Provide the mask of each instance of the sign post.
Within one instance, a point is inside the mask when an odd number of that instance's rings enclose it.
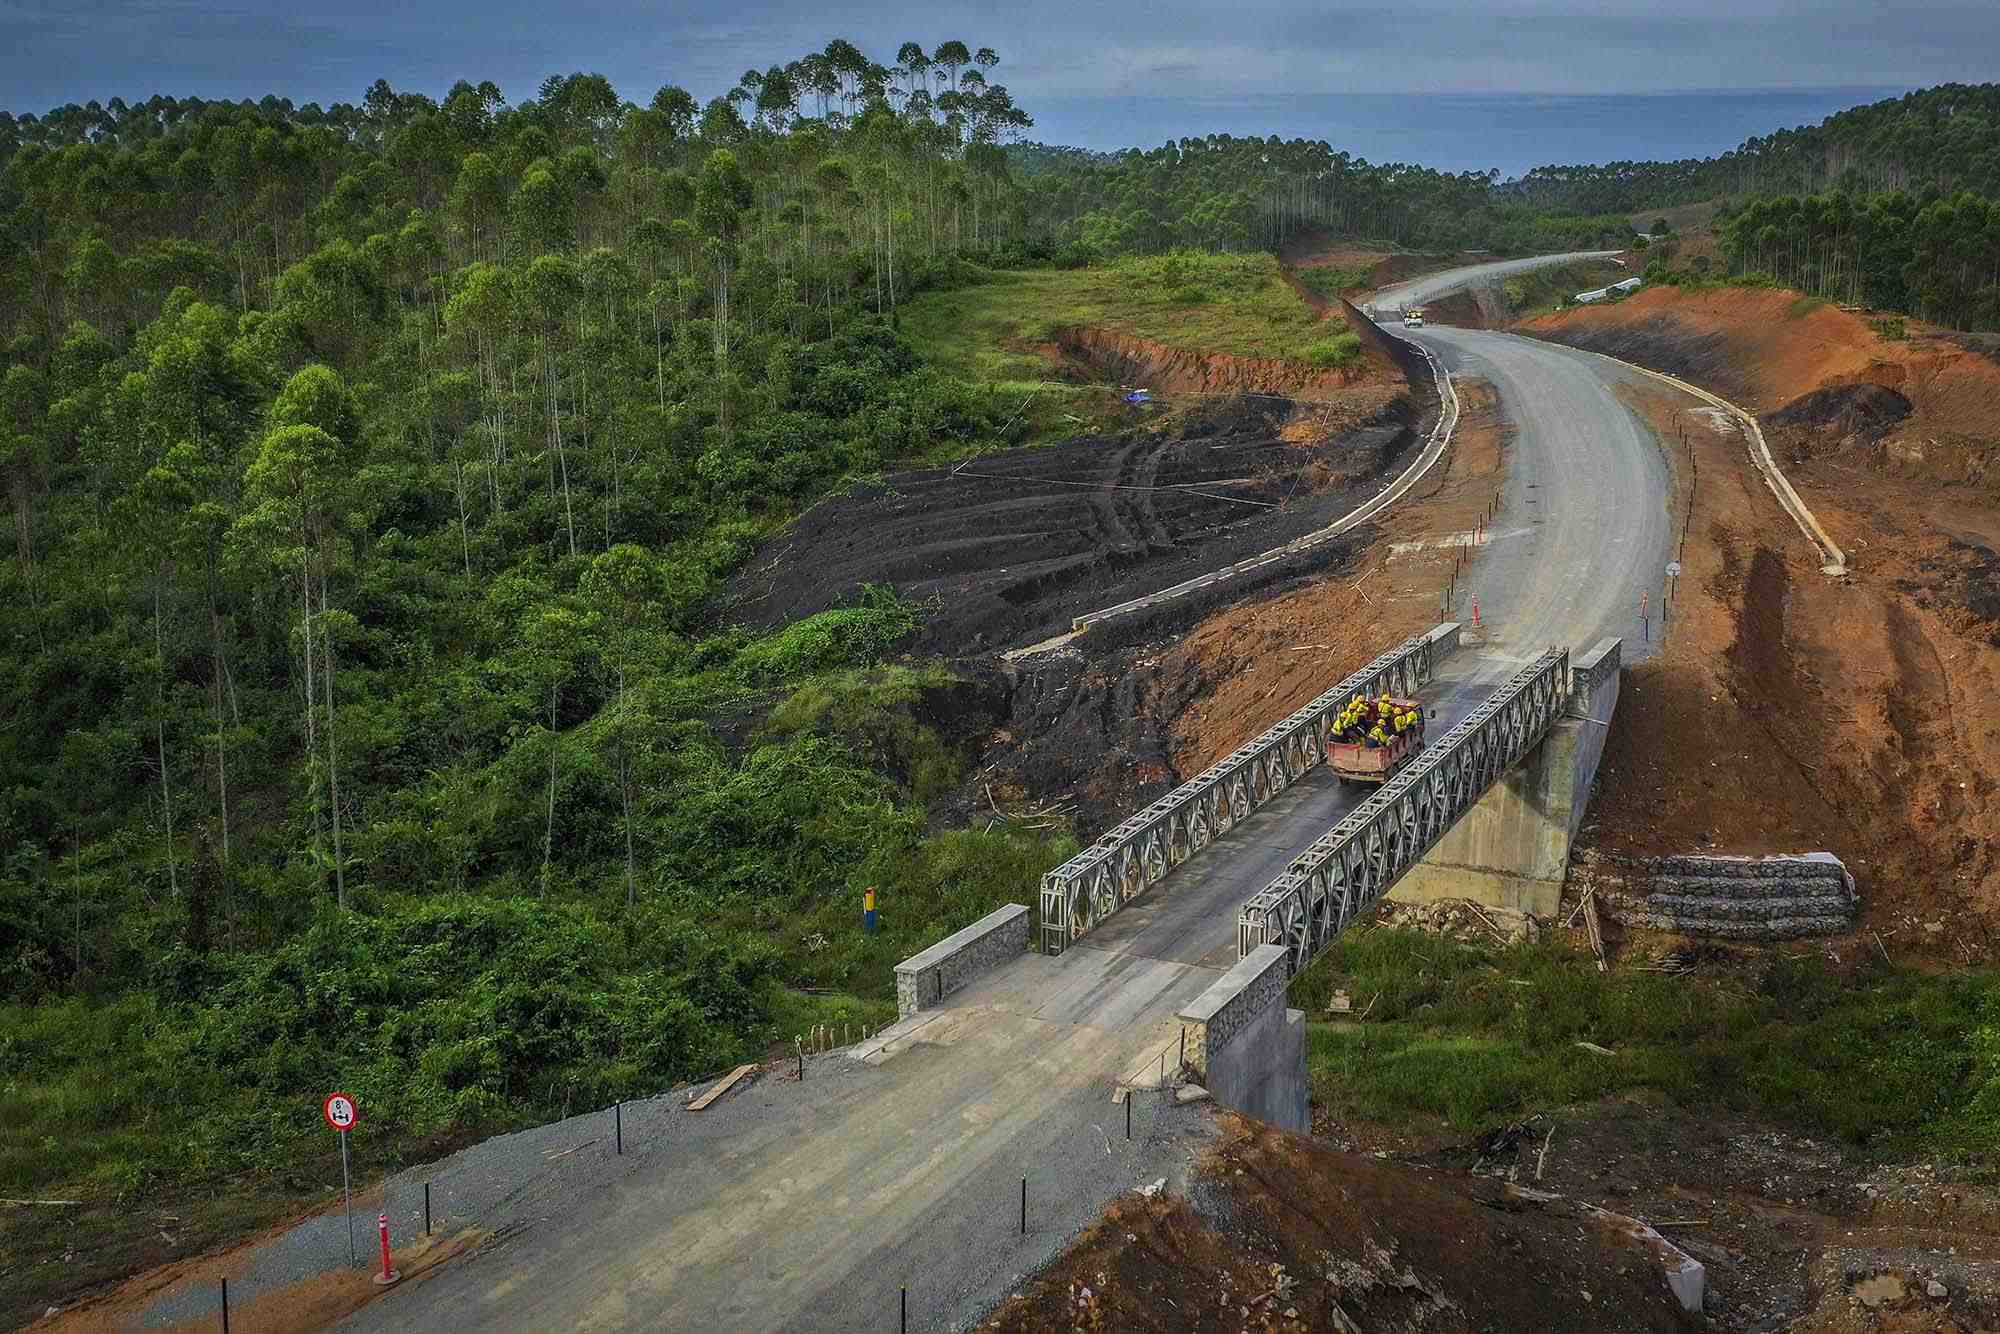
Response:
[[[359,1263],[353,1226],[351,1186],[348,1146],[348,1133],[358,1122],[358,1114],[353,1097],[343,1092],[334,1092],[323,1103],[323,1115],[329,1126],[337,1132],[339,1137],[350,1256],[350,1263]]]

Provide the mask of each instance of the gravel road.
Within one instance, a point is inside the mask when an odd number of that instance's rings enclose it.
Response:
[[[805,1082],[773,1070],[699,1114],[674,1095],[627,1108],[625,1157],[610,1156],[602,1113],[490,1142],[390,1184],[391,1215],[408,1220],[426,1177],[440,1183],[453,1226],[476,1222],[490,1237],[469,1255],[384,1294],[341,1327],[356,1330],[730,1329],[877,1330],[895,1327],[899,1289],[908,1286],[910,1330],[964,1329],[1051,1257],[1115,1195],[1163,1178],[1177,1186],[1207,1133],[1205,1117],[1148,1093],[1135,1097],[1134,1140],[1124,1140],[1124,1106],[1112,1099],[1119,1077],[1147,1068],[1178,1036],[1176,1013],[1232,963],[1235,906],[1337,818],[1349,800],[1336,785],[1310,778],[1246,821],[1190,868],[1058,959],[1031,955],[964,991],[916,1035],[865,1064],[836,1055],[809,1062]],[[1553,642],[1584,650],[1606,635],[1625,635],[1627,655],[1643,656],[1636,607],[1668,559],[1667,470],[1657,442],[1612,394],[1617,368],[1569,349],[1493,333],[1432,328],[1416,333],[1455,370],[1490,378],[1516,435],[1494,536],[1471,568],[1488,632],[1482,645],[1460,651],[1432,694],[1447,725],[1500,678]],[[344,1261],[345,1235],[321,1220],[266,1247],[271,1283]],[[1424,279],[1391,291],[1416,300],[1538,261],[1512,261]],[[166,1293],[155,1320],[205,1314],[200,1295]],[[1029,1177],[1029,1230],[1019,1231],[1021,1177]]]

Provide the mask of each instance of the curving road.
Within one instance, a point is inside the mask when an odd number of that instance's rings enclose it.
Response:
[[[1137,1101],[1133,1141],[1110,1094],[1121,1075],[1143,1082],[1179,1032],[1173,1016],[1232,963],[1235,907],[1338,818],[1351,800],[1317,771],[1059,959],[1029,955],[904,1027],[866,1063],[833,1056],[809,1065],[805,1082],[771,1072],[699,1115],[662,1100],[628,1112],[626,1157],[604,1155],[602,1117],[537,1131],[551,1154],[573,1142],[580,1153],[512,1169],[523,1174],[474,1212],[493,1236],[480,1251],[381,1296],[343,1326],[354,1330],[893,1329],[900,1287],[910,1288],[910,1330],[963,1328],[1004,1297],[1117,1194],[1162,1177],[1178,1183],[1204,1122],[1151,1096]],[[1669,545],[1668,474],[1656,440],[1612,392],[1624,372],[1587,355],[1498,333],[1435,328],[1418,333],[1454,373],[1484,376],[1497,386],[1504,415],[1517,428],[1494,539],[1476,558],[1470,579],[1488,632],[1483,643],[1460,652],[1433,695],[1447,725],[1496,681],[1552,642],[1585,649],[1607,634],[1626,636],[1628,655],[1644,656],[1636,616],[1640,592],[1657,592]],[[1429,277],[1378,295],[1376,305],[1434,296],[1537,263],[1509,261]],[[404,1218],[423,1176],[391,1185],[390,1212]],[[472,1155],[431,1175],[476,1185]],[[1020,1177],[1030,1177],[1029,1229],[1023,1236],[1017,1215]]]
[[[1553,643],[1586,650],[1604,635],[1623,636],[1627,663],[1654,655],[1659,635],[1639,616],[1642,596],[1655,627],[1673,535],[1667,504],[1673,485],[1661,446],[1651,428],[1617,397],[1619,387],[1661,387],[1592,354],[1507,333],[1431,326],[1403,333],[1428,345],[1454,376],[1478,375],[1495,385],[1505,419],[1516,431],[1508,456],[1500,510],[1491,528],[1495,535],[1473,564],[1468,588],[1479,597],[1482,623],[1489,627],[1485,652],[1523,661]],[[1457,610],[1461,619],[1469,618],[1469,601]]]
[[[1406,306],[1425,304],[1462,289],[1492,283],[1513,275],[1555,265],[1593,258],[1606,258],[1620,254],[1618,250],[1595,250],[1495,261],[1452,269],[1381,289],[1370,296],[1364,308],[1374,313],[1399,315]]]

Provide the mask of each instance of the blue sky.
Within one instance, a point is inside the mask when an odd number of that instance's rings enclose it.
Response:
[[[605,73],[625,96],[642,101],[661,83],[680,83],[704,98],[725,90],[745,67],[783,61],[844,35],[885,62],[906,37],[932,47],[951,36],[1001,53],[997,76],[1042,123],[1033,136],[1110,147],[1159,122],[1155,107],[1186,108],[1145,141],[1199,131],[1203,107],[1249,107],[1279,120],[1277,133],[1310,133],[1319,113],[1294,114],[1286,99],[1430,93],[1649,94],[1691,90],[1882,89],[1993,78],[2000,69],[2000,8],[1994,0],[1930,0],[1914,6],[1865,0],[1487,0],[1433,0],[1413,6],[1273,0],[1160,0],[1142,5],[1030,0],[1008,5],[890,1],[863,6],[756,0],[698,4],[631,0],[434,0],[425,4],[354,0],[340,8],[190,0],[0,0],[0,103],[18,112],[74,101],[165,92],[233,97],[277,92],[299,101],[355,100],[373,79],[437,94],[458,78],[494,79],[513,100],[531,95],[544,73],[582,69]],[[1674,101],[1671,114],[1698,113],[1699,101]]]

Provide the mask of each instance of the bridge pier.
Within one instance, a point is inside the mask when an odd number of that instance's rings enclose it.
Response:
[[[1390,898],[1408,903],[1457,898],[1542,917],[1553,916],[1558,908],[1574,838],[1584,818],[1619,691],[1621,640],[1607,637],[1571,664],[1572,692],[1563,717],[1552,723],[1546,738],[1488,792],[1389,893]]]

